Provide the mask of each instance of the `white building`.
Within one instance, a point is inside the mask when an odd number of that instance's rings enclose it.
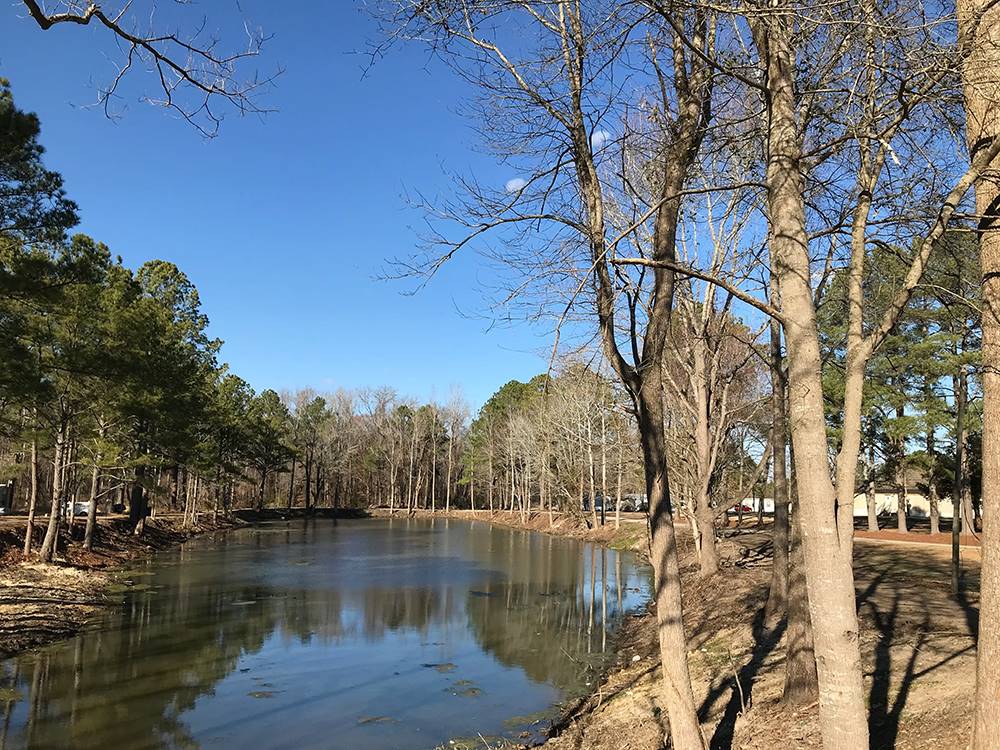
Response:
[[[930,514],[930,502],[922,493],[909,492],[907,496],[907,517],[917,519],[928,518]],[[897,515],[898,499],[895,491],[880,491],[875,494],[876,514],[881,515]],[[774,514],[774,502],[772,497],[764,498],[745,498],[743,502],[745,514],[757,514],[760,502],[763,502],[763,510],[766,515]],[[863,492],[855,496],[853,513],[856,518],[866,518],[868,513],[867,506],[867,497]],[[951,519],[953,515],[953,507],[951,497],[941,497],[938,502],[939,516],[943,519]]]

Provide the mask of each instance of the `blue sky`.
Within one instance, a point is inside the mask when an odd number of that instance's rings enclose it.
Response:
[[[224,339],[223,359],[256,388],[392,386],[408,396],[445,398],[456,384],[476,408],[507,379],[527,379],[546,367],[548,338],[525,325],[491,328],[487,320],[468,315],[486,310],[479,283],[487,267],[471,252],[449,264],[429,286],[414,297],[401,294],[413,284],[375,280],[387,260],[413,251],[422,215],[407,207],[403,194],[416,189],[431,197],[452,191],[445,169],[470,173],[499,187],[518,176],[476,152],[476,136],[456,109],[471,92],[417,48],[395,49],[364,76],[366,42],[378,33],[372,21],[350,0],[318,4],[241,0],[242,11],[272,35],[257,66],[265,73],[279,66],[285,70],[263,103],[279,110],[263,119],[228,115],[218,137],[209,141],[167,112],[139,102],[142,91],[155,92],[155,82],[143,71],[135,72],[120,102],[122,116],[112,122],[94,107],[97,86],[112,79],[117,51],[101,30],[66,25],[43,33],[24,13],[20,2],[7,1],[0,26],[0,75],[10,79],[18,106],[39,113],[48,165],[64,174],[69,192],[81,207],[81,230],[105,242],[133,268],[153,257],[175,261],[197,285],[214,335]],[[205,12],[226,41],[241,42],[242,27],[235,0],[211,0],[186,17],[194,22]]]

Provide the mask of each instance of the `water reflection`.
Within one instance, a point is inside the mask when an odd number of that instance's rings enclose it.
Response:
[[[631,555],[543,535],[495,528],[485,523],[397,519],[344,523],[316,522],[274,525],[193,543],[157,559],[132,575],[137,587],[120,609],[77,638],[0,664],[0,748],[160,748],[235,747],[431,748],[453,737],[518,731],[506,720],[545,709],[592,678],[608,647],[608,632],[625,611],[646,601],[649,576]]]

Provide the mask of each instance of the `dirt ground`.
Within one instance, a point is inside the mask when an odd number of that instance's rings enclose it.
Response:
[[[127,517],[100,518],[94,551],[87,552],[78,544],[68,545],[70,530],[63,529],[54,565],[21,560],[25,519],[6,517],[0,528],[0,658],[74,634],[101,608],[110,605],[130,583],[126,580],[118,580],[112,571],[128,561],[177,544],[195,535],[243,525],[244,521],[235,518],[214,523],[206,515],[200,525],[192,528],[183,528],[181,515],[147,519],[145,532],[140,538],[132,534]],[[44,534],[44,526],[38,522],[35,531],[36,550]],[[78,543],[84,525],[79,521],[72,532]]]
[[[873,748],[924,750],[965,747],[968,742],[974,681],[979,562],[966,559],[965,594],[958,601],[950,595],[950,550],[935,546],[885,544],[859,539],[856,545],[856,574]],[[691,648],[689,655],[704,730],[713,750],[747,750],[820,748],[816,705],[795,712],[780,704],[784,659],[781,625],[769,632],[756,620],[765,600],[770,574],[766,535],[747,534],[731,539],[730,562],[716,581],[700,582],[690,561],[685,567],[685,617]],[[668,727],[660,708],[657,648],[653,616],[647,615],[630,621],[624,634],[618,668],[612,670],[596,693],[565,720],[559,734],[544,745],[549,750],[660,750]]]

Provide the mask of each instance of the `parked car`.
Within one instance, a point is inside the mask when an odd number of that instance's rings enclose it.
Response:
[[[633,493],[623,495],[620,506],[623,511],[630,512],[645,512],[648,508],[648,499],[645,494],[637,494]]]
[[[86,501],[76,501],[73,505],[72,511],[74,516],[84,516],[88,515],[90,507],[90,500]],[[69,512],[70,508],[70,501],[66,500],[63,505],[63,513],[65,514]]]

